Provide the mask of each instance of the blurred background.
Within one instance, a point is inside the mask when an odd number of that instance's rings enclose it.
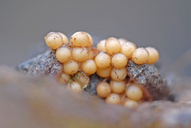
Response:
[[[45,51],[45,47],[44,36],[51,31],[57,31],[62,32],[69,37],[75,32],[80,30],[88,32],[93,36],[95,45],[100,40],[113,36],[119,38],[125,38],[137,44],[138,47],[154,46],[160,51],[160,57],[159,64],[161,64],[161,72],[165,72],[180,56],[191,48],[191,0],[160,0],[156,1],[150,0],[139,1],[135,0],[53,0],[32,0],[28,1],[24,0],[0,0],[0,64],[9,65],[7,66],[15,67],[21,62]],[[191,66],[188,66],[181,74],[184,76],[191,76]]]

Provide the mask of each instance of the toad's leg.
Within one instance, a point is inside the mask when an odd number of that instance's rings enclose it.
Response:
[[[31,75],[37,76],[42,75],[49,74],[51,69],[53,66],[56,60],[55,50],[54,52],[54,50],[50,50],[48,51],[39,58],[35,63],[35,64],[32,65],[29,69],[28,74]]]
[[[25,73],[27,73],[30,67],[34,64],[35,64],[35,62],[43,55],[41,54],[39,55],[37,55],[37,56],[33,58],[23,62],[19,64],[16,68],[18,71]]]

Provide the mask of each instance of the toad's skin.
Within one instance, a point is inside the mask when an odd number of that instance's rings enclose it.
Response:
[[[164,77],[158,73],[158,72],[157,68],[153,65],[149,65],[145,64],[139,65],[135,64],[132,60],[129,60],[127,68],[127,73],[131,80],[138,84],[139,85],[143,88],[145,88],[147,92],[151,97],[153,100],[166,99],[169,93],[169,88],[167,87],[167,83]]]
[[[148,100],[152,101],[153,100],[167,99],[169,94],[169,89],[166,82],[165,78],[159,74],[157,68],[153,65],[149,65],[145,64],[139,65],[135,64],[132,60],[129,60],[127,66],[127,73],[129,77],[130,82],[137,83],[142,89],[144,93]],[[43,54],[31,59],[24,62],[20,64],[17,68],[19,71],[23,71],[29,75],[38,76],[43,75],[47,75],[57,79],[60,75],[62,72],[63,65],[56,59],[55,50],[49,50]],[[90,76],[90,83],[87,89],[92,94],[96,94],[96,88],[97,84],[94,83],[96,80],[91,80],[97,78],[97,83],[101,82],[102,78],[101,78],[95,74]],[[98,77],[93,77],[93,76],[97,76]]]
[[[19,64],[19,65],[15,68],[21,72],[26,73],[27,73],[29,69],[31,66],[32,65],[43,55],[41,54],[33,58],[23,62]]]
[[[22,71],[28,74],[29,75],[37,76],[44,75],[48,75],[55,78],[58,78],[62,72],[62,68],[63,68],[62,64],[56,59],[55,51],[53,50],[48,50],[48,51],[43,54],[44,55],[39,55],[18,65],[17,69],[20,71]]]

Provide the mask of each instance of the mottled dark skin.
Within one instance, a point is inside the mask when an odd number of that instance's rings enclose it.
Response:
[[[32,65],[43,55],[41,54],[33,58],[23,62],[19,64],[19,65],[15,68],[21,72],[26,73],[27,73],[29,69],[31,66]]]
[[[58,78],[62,72],[63,66],[62,62],[61,64],[56,58],[56,60],[51,69],[50,70],[49,74],[48,75],[54,78]]]
[[[48,51],[39,58],[35,63],[35,64],[32,65],[29,69],[27,74],[32,75],[38,76],[41,75],[48,75],[50,72],[50,70],[54,64],[56,60],[55,51],[51,50]]]
[[[96,88],[98,83],[99,83],[105,79],[100,77],[96,74],[97,73],[90,75],[90,82],[89,86],[84,90],[88,92],[92,95],[98,94],[97,93]]]
[[[169,93],[169,89],[166,82],[165,78],[161,75],[159,73],[157,69],[154,65],[146,65],[148,64],[138,65],[134,63],[134,62],[130,60],[128,63],[127,69],[127,73],[131,80],[132,80],[143,88],[145,88],[147,92],[146,92],[150,97],[153,100],[166,99],[168,97]]]
[[[154,100],[167,99],[167,98],[169,94],[169,89],[166,82],[165,78],[159,74],[157,68],[153,65],[149,65],[145,64],[139,65],[135,64],[132,60],[129,60],[127,66],[127,72],[128,76],[127,76],[130,81],[138,84],[142,89],[146,97],[146,100],[150,100],[150,101]],[[17,67],[20,71],[24,70],[25,72],[28,71],[27,74],[36,76],[43,75],[47,75],[52,77],[56,79],[59,77],[62,72],[62,68],[63,68],[62,64],[56,59],[55,51],[53,50],[48,50],[47,52],[42,55],[22,63]],[[104,79],[100,77],[96,74],[94,74],[90,76],[90,82],[88,87],[87,85],[83,88],[91,94],[96,94],[96,85]]]
[[[141,74],[143,71],[144,70],[146,69],[148,65],[144,64],[140,65],[135,64],[132,60],[129,60],[127,66],[127,73],[130,78],[130,80],[134,80],[137,76]]]
[[[39,76],[42,75],[47,75],[57,79],[60,75],[62,72],[63,65],[56,59],[55,51],[53,50],[48,50],[48,51],[43,54],[44,55],[39,55],[18,65],[17,68],[18,70],[22,72],[27,73],[27,75]]]

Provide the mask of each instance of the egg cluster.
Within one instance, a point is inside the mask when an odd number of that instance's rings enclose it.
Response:
[[[153,64],[157,62],[159,57],[159,53],[158,52],[155,48],[151,47],[141,48],[143,47],[137,48],[134,43],[122,38],[118,39],[112,37],[105,40],[101,40],[97,45],[97,49],[98,49],[103,52],[101,52],[95,57],[95,61],[97,65],[98,69],[96,73],[101,77],[105,77],[106,78],[110,77],[111,79],[110,83],[105,82],[105,81],[98,84],[97,87],[97,92],[100,97],[105,98],[106,98],[106,102],[110,104],[122,104],[127,107],[136,107],[140,101],[143,97],[143,92],[141,88],[137,85],[135,83],[131,83],[127,81],[126,80],[127,72],[126,68],[128,60],[132,59],[134,63],[138,64],[142,64],[146,63],[149,64]]]
[[[49,32],[45,38],[46,44],[52,49],[56,50],[56,57],[59,62],[63,64],[63,72],[58,80],[62,83],[68,85],[68,87],[77,92],[82,92],[83,89],[86,88],[89,83],[89,76],[95,73],[99,76],[106,79],[97,85],[96,89],[97,93],[100,97],[105,98],[106,103],[111,104],[122,104],[127,107],[133,108],[136,107],[143,97],[144,93],[140,87],[134,83],[126,80],[127,74],[127,64],[130,59],[137,64],[153,64],[157,62],[159,57],[159,53],[155,48],[151,47],[142,48],[137,48],[134,43],[122,38],[116,39],[118,38],[111,37],[106,40],[102,40],[97,44],[97,48],[93,47],[93,40],[91,35],[86,32],[77,32],[72,35],[69,42],[67,37],[63,33],[57,32]]]
[[[56,56],[57,60],[61,63],[63,63],[63,71],[59,79],[59,81],[63,83],[63,84],[67,84],[69,82],[69,87],[76,91],[81,92],[82,91],[81,87],[86,86],[87,86],[88,82],[82,82],[75,77],[82,79],[85,77],[85,79],[89,79],[88,76],[95,73],[97,71],[97,67],[95,61],[94,62],[94,57],[96,53],[95,49],[93,47],[93,40],[90,34],[89,34],[85,32],[77,32],[72,35],[69,42],[68,39],[63,33],[58,32],[49,32],[45,38],[45,40],[46,44],[52,49],[56,50]],[[71,82],[68,81],[71,79],[71,75],[74,80],[75,81]],[[83,72],[78,72],[81,71]],[[85,73],[84,75],[82,74]]]

